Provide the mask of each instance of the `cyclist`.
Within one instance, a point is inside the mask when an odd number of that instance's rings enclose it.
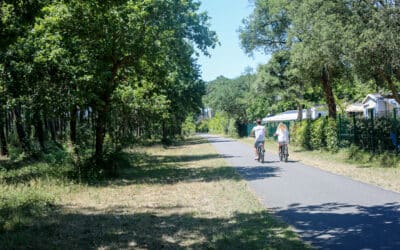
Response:
[[[264,153],[265,151],[264,145],[265,135],[265,127],[261,125],[261,119],[257,118],[256,123],[257,125],[251,130],[250,135],[255,137],[254,147],[256,156],[255,159],[256,160],[260,159],[257,151],[257,147],[261,144]]]
[[[283,145],[287,145],[289,141],[289,132],[287,127],[284,123],[280,122],[274,135],[274,136],[278,136],[278,155],[280,151],[280,149]]]

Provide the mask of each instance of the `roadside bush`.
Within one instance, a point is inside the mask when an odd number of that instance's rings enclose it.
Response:
[[[205,133],[209,132],[209,120],[207,119],[203,119],[205,120],[201,120],[197,125],[196,123],[196,131],[198,132]]]
[[[221,113],[217,113],[214,117],[209,120],[209,130],[211,133],[222,134],[226,134],[228,133],[228,129],[229,121],[227,115]]]
[[[290,143],[294,145],[299,145],[297,140],[298,138],[297,133],[298,135],[298,129],[300,126],[300,124],[296,122],[297,123],[293,123],[289,128],[290,139]]]
[[[380,118],[382,119],[376,119],[374,122],[374,139],[375,137],[374,145],[374,149],[379,151],[380,152],[391,149],[392,148],[392,144],[390,138],[390,132],[392,128],[392,122],[390,119],[386,119]]]
[[[333,152],[337,152],[339,148],[338,133],[337,123],[335,119],[329,118],[328,119],[326,123],[325,129],[326,145],[328,150]]]
[[[360,148],[353,144],[353,145],[350,146],[347,151],[347,158],[351,161],[360,163],[364,163],[366,162],[368,157],[366,156],[365,152],[363,152]]]
[[[351,141],[362,149],[371,151],[372,152],[381,152],[386,151],[394,149],[390,138],[390,133],[393,129],[392,119],[388,118],[379,118],[374,120],[368,119],[356,119],[355,122],[350,122],[349,127],[349,131],[352,135]]]
[[[196,125],[194,121],[193,116],[189,115],[185,120],[183,124],[182,125],[182,135],[185,136],[189,136],[195,134],[196,130]]]
[[[236,122],[235,119],[231,118],[230,120],[229,118],[228,129],[228,135],[232,137],[238,137],[238,130],[236,126]]]
[[[380,163],[379,166],[384,167],[396,167],[398,165],[398,161],[396,155],[392,154],[388,152],[383,152],[385,153],[380,154],[378,158]]]
[[[316,120],[311,122],[310,127],[310,147],[313,149],[321,149],[326,147],[326,138],[325,129],[326,119],[322,118],[320,118]]]
[[[300,122],[299,122],[297,127],[295,131],[296,131],[294,135],[296,144],[299,146],[303,147],[303,148],[308,150],[311,149],[310,140],[311,136],[311,132],[310,128],[311,122],[308,120],[304,120]]]
[[[208,127],[210,132],[216,134],[228,134],[228,132],[229,120],[227,115],[222,113],[216,113],[214,117],[210,119],[208,123]]]
[[[352,162],[369,166],[373,167],[376,166],[388,168],[392,167],[396,167],[400,164],[398,157],[394,154],[390,152],[384,152],[380,154],[374,153],[369,152],[364,150],[353,144],[354,145],[352,145],[346,149],[348,159]]]

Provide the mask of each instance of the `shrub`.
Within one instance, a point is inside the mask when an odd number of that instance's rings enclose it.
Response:
[[[230,120],[229,118],[228,129],[228,135],[232,137],[238,137],[238,130],[236,126],[236,122],[235,119],[231,118]]]
[[[217,113],[209,122],[209,130],[211,133],[222,134],[226,134],[228,133],[228,129],[229,121],[227,115],[221,113]]]
[[[312,149],[320,149],[326,147],[326,138],[325,129],[326,119],[322,118],[321,118],[312,122],[310,126],[310,145]]]
[[[209,132],[209,120],[207,119],[203,120],[201,120],[196,126],[196,131],[198,132],[205,133]]]
[[[328,119],[325,127],[325,131],[326,143],[327,149],[333,152],[337,152],[339,148],[338,133],[337,123],[335,119],[329,118]]]
[[[310,121],[308,120],[303,120],[297,124],[295,131],[295,133],[293,136],[295,139],[296,145],[303,147],[305,149],[311,149],[310,142]]]
[[[381,154],[380,154],[378,158],[381,167],[396,167],[398,162],[397,161],[397,157],[391,153],[385,152]]]
[[[361,148],[365,150],[376,152],[381,152],[393,149],[393,147],[390,138],[390,132],[393,128],[392,119],[388,118],[379,118],[374,120],[368,119],[356,119],[354,123],[354,121],[348,123],[348,131],[351,135],[349,140]]]
[[[366,161],[365,158],[365,153],[358,147],[353,144],[353,145],[350,146],[347,151],[347,158],[351,161],[360,163],[364,163]]]
[[[193,116],[189,115],[185,120],[183,124],[182,125],[182,135],[185,136],[189,136],[195,134],[196,130],[196,125],[194,121]]]
[[[298,138],[297,133],[298,135],[298,130],[300,126],[300,123],[296,123],[298,122],[294,123],[293,122],[293,126],[292,124],[289,129],[290,139],[290,143],[294,145],[299,145],[297,140]]]
[[[389,119],[380,118],[382,119],[376,119],[374,122],[374,138],[375,138],[373,147],[374,149],[379,151],[380,152],[391,149],[392,148],[392,144],[390,138],[390,132],[392,128],[392,121]]]

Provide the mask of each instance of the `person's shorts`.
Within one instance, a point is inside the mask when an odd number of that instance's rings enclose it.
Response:
[[[283,146],[284,145],[289,143],[287,142],[278,142],[279,146]]]
[[[257,148],[260,144],[264,144],[264,141],[257,141],[254,143],[254,147]]]

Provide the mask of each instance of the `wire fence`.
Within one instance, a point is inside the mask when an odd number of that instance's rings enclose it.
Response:
[[[391,114],[390,113],[385,116],[374,117],[373,115],[367,119],[365,118],[356,117],[354,114],[349,116],[340,115],[337,120],[338,130],[338,139],[340,147],[347,147],[353,144],[367,151],[378,152],[389,151],[395,149],[399,141],[400,130],[399,125],[399,118],[397,114],[397,110],[393,110]]]

